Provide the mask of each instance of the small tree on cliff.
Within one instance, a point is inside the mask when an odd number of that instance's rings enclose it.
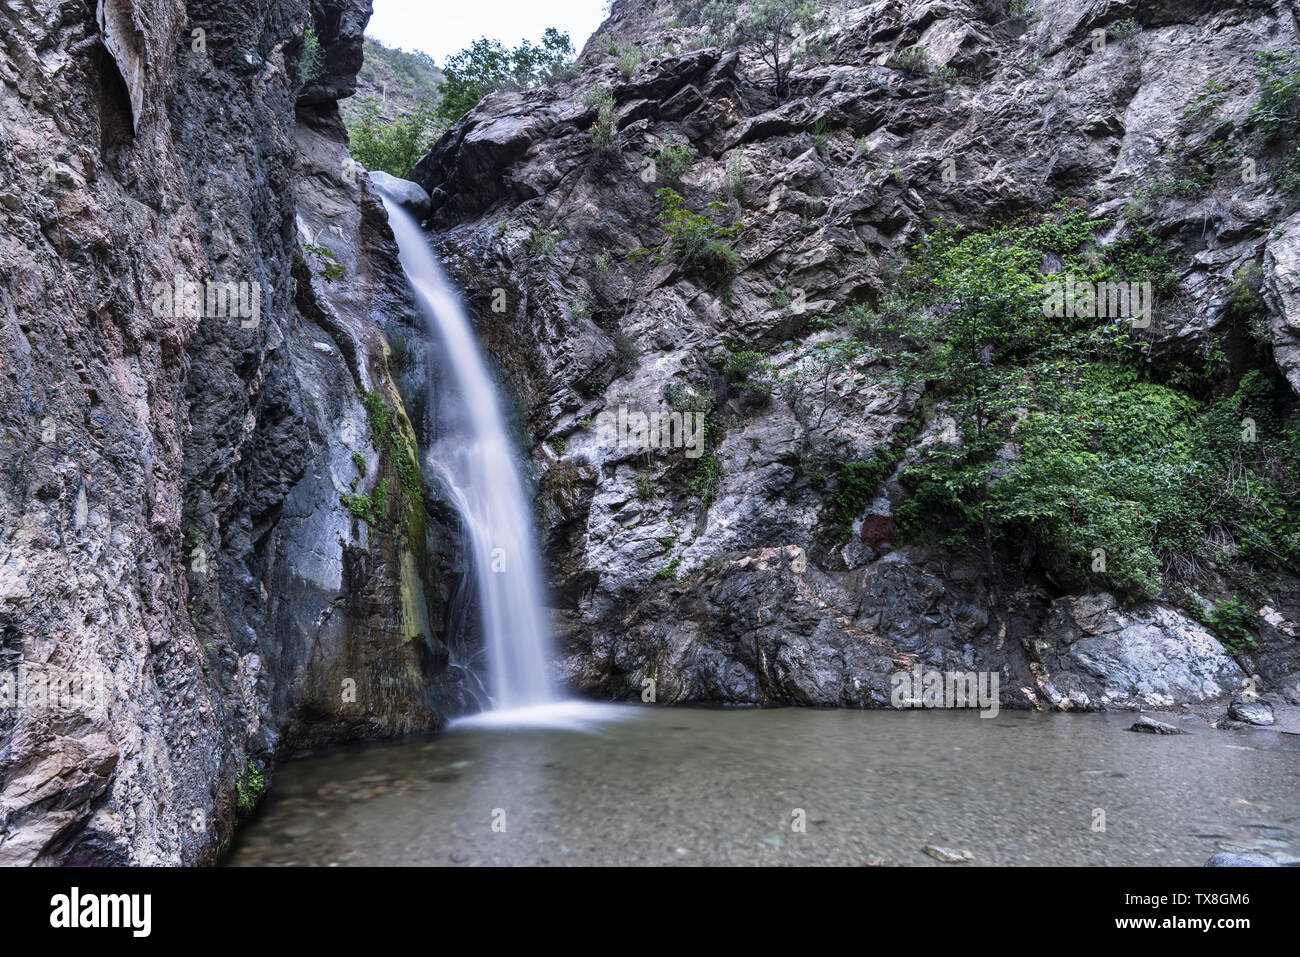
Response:
[[[513,49],[507,49],[499,41],[484,37],[447,59],[443,66],[444,79],[440,89],[441,96],[437,108],[437,116],[447,126],[451,126],[488,94],[506,88],[526,89],[545,84],[573,58],[574,50],[568,34],[549,26],[538,45],[526,40]]]
[[[707,26],[712,39],[723,46],[752,49],[773,71],[774,92],[778,99],[783,99],[788,91],[788,74],[794,57],[796,37],[813,26],[819,15],[819,6],[808,0],[751,0],[747,4],[741,0],[677,0],[677,15],[686,24]]]

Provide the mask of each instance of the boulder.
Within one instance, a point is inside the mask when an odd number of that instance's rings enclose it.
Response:
[[[417,183],[393,176],[383,171],[369,171],[368,175],[376,189],[410,213],[419,223],[430,215],[432,208],[431,196]]]
[[[1162,735],[1186,734],[1184,730],[1169,724],[1155,720],[1143,714],[1129,729],[1130,731]]]
[[[1033,655],[1043,667],[1040,688],[1059,706],[1123,708],[1163,707],[1216,699],[1239,687],[1246,675],[1217,639],[1198,623],[1167,606],[1153,604],[1122,609],[1113,595],[1103,593],[1060,598],[1054,602],[1039,636],[1030,641]]]
[[[1275,718],[1273,708],[1268,702],[1252,696],[1238,695],[1229,706],[1228,713],[1230,718],[1250,724],[1260,726],[1269,726],[1274,724]]]
[[[1204,866],[1209,867],[1273,867],[1280,866],[1278,862],[1264,855],[1255,853],[1233,853],[1221,852],[1214,855],[1208,860]]]

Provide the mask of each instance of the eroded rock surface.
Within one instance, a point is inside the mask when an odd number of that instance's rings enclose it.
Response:
[[[302,746],[438,726],[461,705],[443,643],[437,529],[426,523],[422,494],[402,494],[391,444],[373,437],[362,390],[374,390],[397,424],[405,421],[400,369],[391,367],[386,341],[408,337],[413,314],[381,205],[348,154],[334,99],[351,91],[369,2],[344,0],[216,7],[163,0],[99,3],[0,9],[0,263],[0,410],[5,467],[0,483],[0,669],[24,697],[0,712],[0,863],[174,864],[213,861],[266,783],[275,756]],[[350,513],[340,496],[372,492],[386,480],[393,519],[370,523]],[[326,70],[303,88],[297,61],[308,28],[315,27]],[[235,285],[189,310],[184,283]],[[54,695],[51,680],[74,682],[71,694]]]
[[[1154,366],[1186,362],[1209,337],[1226,344],[1226,362],[1244,372],[1256,350],[1232,302],[1233,277],[1248,274],[1268,303],[1271,353],[1295,390],[1296,219],[1284,194],[1263,179],[1155,200],[1150,185],[1176,175],[1176,143],[1203,144],[1227,123],[1244,123],[1258,96],[1252,64],[1256,51],[1297,47],[1295,13],[1287,3],[1047,3],[1027,20],[997,15],[1000,5],[886,0],[832,9],[808,45],[821,51],[795,65],[785,101],[773,98],[768,70],[751,55],[700,47],[700,30],[673,23],[667,6],[646,0],[620,0],[580,58],[581,75],[540,90],[493,93],[449,132],[411,175],[432,195],[434,241],[471,301],[482,339],[507,373],[531,432],[551,559],[557,623],[566,641],[561,673],[591,695],[632,698],[653,677],[664,700],[884,705],[893,671],[911,664],[998,672],[1004,704],[1054,708],[1144,708],[1226,697],[1252,673],[1274,687],[1296,682],[1295,642],[1268,621],[1296,621],[1294,574],[1268,585],[1279,606],[1260,611],[1258,650],[1230,652],[1168,596],[1130,608],[1032,550],[997,555],[992,570],[979,557],[897,542],[893,513],[907,495],[893,470],[853,521],[848,542],[827,517],[833,505],[830,464],[907,454],[942,430],[942,407],[923,406],[920,389],[892,384],[883,369],[823,371],[816,357],[840,339],[812,324],[815,317],[889,292],[892,273],[935,217],[983,229],[1073,197],[1091,215],[1122,223],[1135,204],[1179,268],[1178,292],[1142,334]],[[628,254],[662,242],[655,191],[666,186],[745,229],[732,241],[741,261],[729,285],[665,259]],[[665,414],[714,397],[708,472],[679,449],[638,448],[601,434],[610,417]],[[769,395],[719,371],[717,357],[760,350],[782,384]],[[1197,124],[1188,115],[1208,79],[1224,84],[1216,124]],[[612,97],[617,144],[601,150],[594,139],[602,85]],[[896,55],[917,43],[951,82],[900,66]],[[677,180],[663,167],[663,148],[690,146],[697,158]],[[609,45],[644,54],[631,72],[619,68]],[[799,572],[779,555],[804,555]]]

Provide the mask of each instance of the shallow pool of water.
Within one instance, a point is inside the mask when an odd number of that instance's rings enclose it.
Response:
[[[1128,732],[1135,715],[1003,713],[986,720],[973,711],[712,710],[655,706],[607,706],[603,715],[559,727],[459,726],[442,735],[346,749],[282,764],[260,814],[241,831],[228,863],[235,865],[907,864],[945,866],[922,850],[927,844],[972,854],[976,865],[1199,865],[1219,850],[1252,850],[1294,861],[1300,844],[1292,836],[1300,824],[1300,738],[1269,731],[1214,731],[1201,720],[1182,722],[1192,734],[1157,736]]]

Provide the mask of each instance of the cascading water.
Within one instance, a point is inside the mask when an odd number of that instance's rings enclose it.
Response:
[[[442,350],[439,364],[446,369],[456,395],[451,421],[429,448],[426,463],[444,486],[465,527],[471,549],[489,671],[489,688],[496,710],[529,708],[555,702],[557,697],[546,667],[550,640],[545,621],[531,517],[495,390],[459,297],[442,270],[414,219],[387,196],[383,196],[403,267],[428,326],[431,342]]]

